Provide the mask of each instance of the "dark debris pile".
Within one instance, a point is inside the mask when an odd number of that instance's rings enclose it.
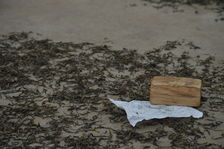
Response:
[[[207,136],[207,132],[211,133],[223,125],[223,121],[216,115],[224,112],[224,65],[213,66],[214,59],[209,56],[205,58],[198,56],[190,56],[189,51],[202,50],[191,42],[181,41],[169,41],[164,45],[149,51],[144,54],[140,54],[135,50],[124,49],[122,50],[113,50],[106,45],[98,46],[91,43],[84,43],[76,44],[69,42],[54,42],[50,40],[37,40],[33,38],[27,33],[13,33],[1,37],[0,42],[0,142],[0,148],[58,148],[95,149],[105,148],[109,149],[120,148],[135,148],[136,141],[140,144],[139,148],[149,148],[153,146],[160,146],[165,145],[159,140],[164,138],[170,141],[169,145],[175,148],[220,148],[221,144],[217,143],[213,137],[210,142],[203,141]],[[128,124],[125,113],[114,106],[107,99],[107,97],[113,97],[123,100],[130,100],[135,99],[148,100],[149,96],[148,91],[151,78],[157,75],[166,75],[198,78],[203,80],[202,99],[202,106],[199,108],[206,114],[202,121],[190,118],[176,119],[153,120],[141,123],[134,129]],[[174,54],[173,50],[177,50],[183,46],[189,50],[178,55]],[[222,131],[220,138],[224,136],[223,129]]]
[[[160,9],[165,7],[169,7],[173,8],[173,12],[182,12],[185,10],[179,7],[184,5],[187,6],[193,6],[193,8],[195,8],[195,12],[196,14],[199,13],[198,9],[195,7],[194,6],[202,6],[206,9],[208,9],[212,10],[218,14],[217,20],[216,18],[215,21],[223,21],[224,19],[223,15],[224,9],[224,1],[222,0],[143,0],[141,1],[148,2],[144,5],[150,4],[155,8]]]
[[[223,0],[143,0],[146,1],[154,3],[163,3],[161,2],[168,3],[177,3],[189,5],[197,4],[198,5],[209,5],[214,4],[219,5],[224,3]]]

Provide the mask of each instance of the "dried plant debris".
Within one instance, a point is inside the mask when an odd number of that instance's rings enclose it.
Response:
[[[191,5],[195,4],[200,5],[207,5],[214,4],[218,5],[223,3],[223,0],[143,0],[146,1],[154,3],[162,3],[162,2],[166,3],[170,3],[177,4],[177,3],[182,4]]]
[[[214,20],[219,21],[223,21],[224,19],[223,13],[224,11],[224,1],[222,0],[141,0],[145,2],[144,4],[146,5],[149,4],[153,6],[155,8],[160,9],[165,7],[169,7],[173,8],[173,12],[183,12],[184,10],[185,9],[179,7],[186,5],[184,6],[192,6],[195,10],[195,14],[200,13],[196,6],[202,6],[206,9],[209,9],[214,11],[218,14],[218,18]]]
[[[14,33],[0,37],[0,44],[0,148],[58,148],[95,149],[134,148],[166,147],[175,148],[223,148],[224,132],[223,128],[224,96],[224,64],[214,65],[214,58],[208,56],[204,58],[200,56],[190,54],[191,50],[193,52],[203,50],[192,42],[183,41],[169,41],[160,47],[150,50],[144,54],[140,54],[135,50],[124,49],[122,50],[114,50],[106,45],[95,45],[91,43],[82,43],[76,44],[69,42],[54,42],[50,40],[38,40],[31,37],[30,33]],[[107,100],[107,97],[114,97],[123,100],[131,100],[136,99],[145,100],[149,99],[148,91],[151,78],[157,75],[166,75],[199,78],[203,80],[202,96],[202,105],[199,109],[205,113],[204,118],[197,120],[189,118],[154,120],[142,122],[134,129],[129,125],[124,111],[117,108]],[[184,48],[184,52],[179,51]]]

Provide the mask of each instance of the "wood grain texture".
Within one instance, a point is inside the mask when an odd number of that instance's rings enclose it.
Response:
[[[201,80],[197,79],[186,78],[180,77],[162,77],[158,76],[153,78],[151,82],[150,95],[150,100],[152,104],[159,104],[172,105],[176,105],[191,106],[196,107],[200,106],[201,92],[201,84],[202,84]]]

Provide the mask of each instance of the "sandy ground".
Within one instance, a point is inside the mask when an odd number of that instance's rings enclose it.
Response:
[[[30,31],[41,34],[45,37],[59,41],[72,41],[76,43],[86,41],[96,43],[105,43],[113,45],[114,48],[133,48],[142,51],[148,50],[163,44],[168,40],[176,40],[185,39],[191,41],[200,46],[206,51],[215,55],[220,59],[222,59],[224,54],[223,46],[224,36],[224,21],[214,22],[218,15],[212,11],[206,10],[200,7],[197,9],[200,14],[195,15],[195,9],[191,7],[186,8],[183,13],[173,13],[173,9],[167,8],[158,10],[150,6],[146,3],[140,0],[85,0],[66,0],[66,2],[61,0],[22,0],[18,1],[14,0],[0,0],[0,33],[3,34],[11,32]]]
[[[215,21],[219,15],[213,11],[197,6],[193,7],[181,6],[184,12],[173,12],[172,8],[155,9],[149,4],[139,0],[69,0],[65,1],[57,0],[22,0],[18,1],[12,0],[0,0],[0,34],[7,35],[11,32],[26,32],[33,31],[34,40],[25,34],[15,34],[1,38],[0,43],[1,52],[0,67],[1,71],[0,78],[1,83],[0,98],[0,112],[1,116],[0,127],[0,147],[43,148],[76,148],[80,149],[101,148],[120,148],[124,149],[129,148],[172,148],[176,149],[183,148],[224,148],[224,121],[223,112],[224,104],[223,63],[217,66],[211,66],[213,61],[212,56],[219,62],[224,59],[224,21]],[[198,109],[204,112],[205,116],[199,120],[191,118],[155,120],[142,122],[135,128],[131,127],[126,118],[125,113],[114,106],[106,99],[110,97],[123,100],[130,100],[138,98],[142,100],[148,100],[148,91],[149,79],[155,75],[173,75],[201,78],[204,84],[202,91],[202,106]],[[35,39],[50,39],[60,42],[40,41]],[[122,48],[135,49],[138,51],[121,50]],[[81,44],[81,42],[89,42],[94,44]],[[96,46],[105,44],[112,47]],[[199,14],[194,14],[196,9]],[[70,41],[75,43],[64,43]],[[193,57],[188,58],[189,54]]]

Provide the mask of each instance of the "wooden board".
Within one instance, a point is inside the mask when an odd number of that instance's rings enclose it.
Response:
[[[198,79],[187,78],[179,77],[167,77],[157,76],[152,79],[151,83],[150,94],[150,102],[153,104],[178,105],[189,106],[197,107],[200,106],[201,92],[202,81]]]

